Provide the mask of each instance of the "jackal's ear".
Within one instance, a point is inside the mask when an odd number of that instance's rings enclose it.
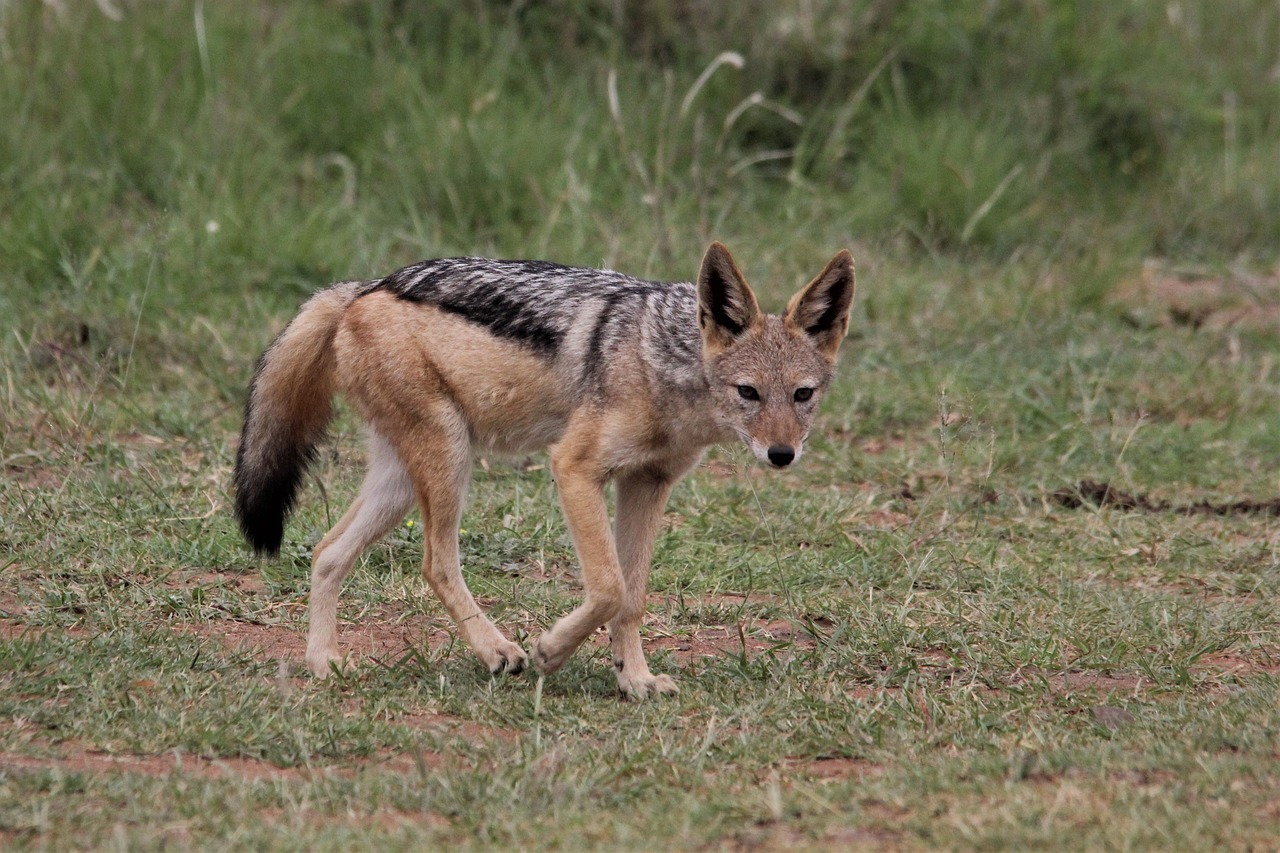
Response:
[[[784,322],[790,328],[801,332],[813,339],[819,350],[829,357],[834,357],[848,329],[849,317],[855,290],[854,259],[848,250],[841,250],[827,265],[821,273],[791,299],[784,315]]]
[[[698,320],[705,343],[712,348],[721,349],[729,346],[741,335],[761,322],[761,314],[755,296],[725,246],[718,242],[713,242],[705,253],[698,278]]]

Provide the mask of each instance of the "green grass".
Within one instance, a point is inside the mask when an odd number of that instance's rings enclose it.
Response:
[[[582,849],[1242,849],[1275,847],[1280,810],[1279,557],[1273,516],[1067,507],[1055,494],[1091,479],[1177,507],[1275,498],[1280,441],[1274,325],[1193,323],[1126,306],[1124,293],[1169,269],[1242,285],[1256,316],[1276,310],[1280,204],[1273,2],[1247,2],[1229,11],[1179,4],[788,4],[460,3],[443,12],[395,2],[26,4],[0,3],[0,592],[0,846],[19,849]],[[420,530],[405,525],[361,561],[343,596],[343,639],[366,660],[355,676],[322,685],[300,675],[309,551],[358,488],[361,447],[354,418],[340,416],[277,561],[257,562],[238,539],[226,491],[252,361],[310,291],[336,278],[375,275],[424,257],[464,253],[545,258],[687,279],[710,238],[725,240],[772,309],[843,245],[858,255],[859,299],[840,374],[799,470],[762,472],[738,448],[718,449],[676,492],[657,548],[647,637],[654,669],[680,678],[679,696],[639,705],[619,702],[604,645],[587,646],[554,677],[488,678],[419,577]],[[465,571],[476,594],[524,644],[576,603],[575,560],[542,458],[478,469],[462,536]]]

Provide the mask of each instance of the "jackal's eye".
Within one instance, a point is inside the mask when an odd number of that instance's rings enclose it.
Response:
[[[812,397],[815,389],[808,387],[802,387],[795,390],[793,397],[796,402],[804,402],[809,401]]]
[[[741,398],[754,401],[759,400],[760,396],[758,390],[753,386],[745,384],[738,384],[737,390]]]

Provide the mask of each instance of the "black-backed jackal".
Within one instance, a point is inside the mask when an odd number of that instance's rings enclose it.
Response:
[[[347,663],[335,639],[339,589],[361,552],[400,522],[416,501],[424,523],[424,576],[477,656],[494,673],[523,670],[527,653],[497,629],[477,605],[460,572],[458,532],[474,451],[523,453],[546,448],[582,571],[585,601],[534,641],[530,655],[539,672],[554,673],[592,632],[607,624],[619,688],[630,699],[677,691],[672,677],[650,673],[639,638],[654,539],[669,492],[712,444],[740,438],[760,461],[783,468],[799,458],[820,398],[832,379],[855,290],[853,257],[841,250],[779,315],[765,314],[724,245],[713,243],[704,256],[696,284],[643,281],[610,271],[566,267],[544,262],[461,258],[424,261],[379,280],[338,283],[312,297],[261,357],[252,383],[234,474],[237,514],[246,539],[260,552],[277,552],[304,472],[341,392],[368,424],[368,472],[355,503],[314,549],[306,664],[318,678]],[[611,526],[604,493],[608,481],[616,482],[616,519]]]

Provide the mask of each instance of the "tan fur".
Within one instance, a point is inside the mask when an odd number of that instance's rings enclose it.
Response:
[[[354,298],[354,286],[339,285],[321,292],[304,304],[297,318],[274,343],[264,358],[257,382],[263,404],[254,413],[264,421],[275,421],[286,425],[287,439],[297,443],[310,443],[322,432],[331,415],[334,392],[334,366],[333,337],[339,321]],[[267,453],[277,452],[273,442],[249,445]]]
[[[671,488],[693,467],[709,444],[739,436],[761,460],[782,466],[799,457],[820,394],[830,381],[852,298],[852,258],[843,251],[777,316],[764,314],[726,249],[714,243],[703,260],[697,317],[703,346],[701,374],[674,386],[670,369],[652,355],[660,330],[643,326],[608,351],[607,385],[584,393],[580,353],[549,358],[451,312],[374,289],[359,296],[340,286],[313,299],[264,359],[250,417],[283,418],[312,439],[328,417],[329,398],[339,389],[370,427],[370,467],[358,498],[314,551],[307,666],[318,678],[347,665],[336,640],[338,590],[361,552],[395,525],[416,502],[424,522],[423,574],[476,654],[494,672],[521,670],[526,653],[494,626],[477,604],[461,576],[457,536],[474,448],[517,454],[547,448],[563,511],[582,567],[584,601],[539,637],[532,648],[533,663],[544,673],[554,672],[599,626],[608,625],[620,691],[636,700],[677,690],[671,677],[650,673],[639,637],[654,539]],[[604,489],[616,482],[616,521],[610,523]],[[809,389],[814,398],[799,400],[797,389]]]

